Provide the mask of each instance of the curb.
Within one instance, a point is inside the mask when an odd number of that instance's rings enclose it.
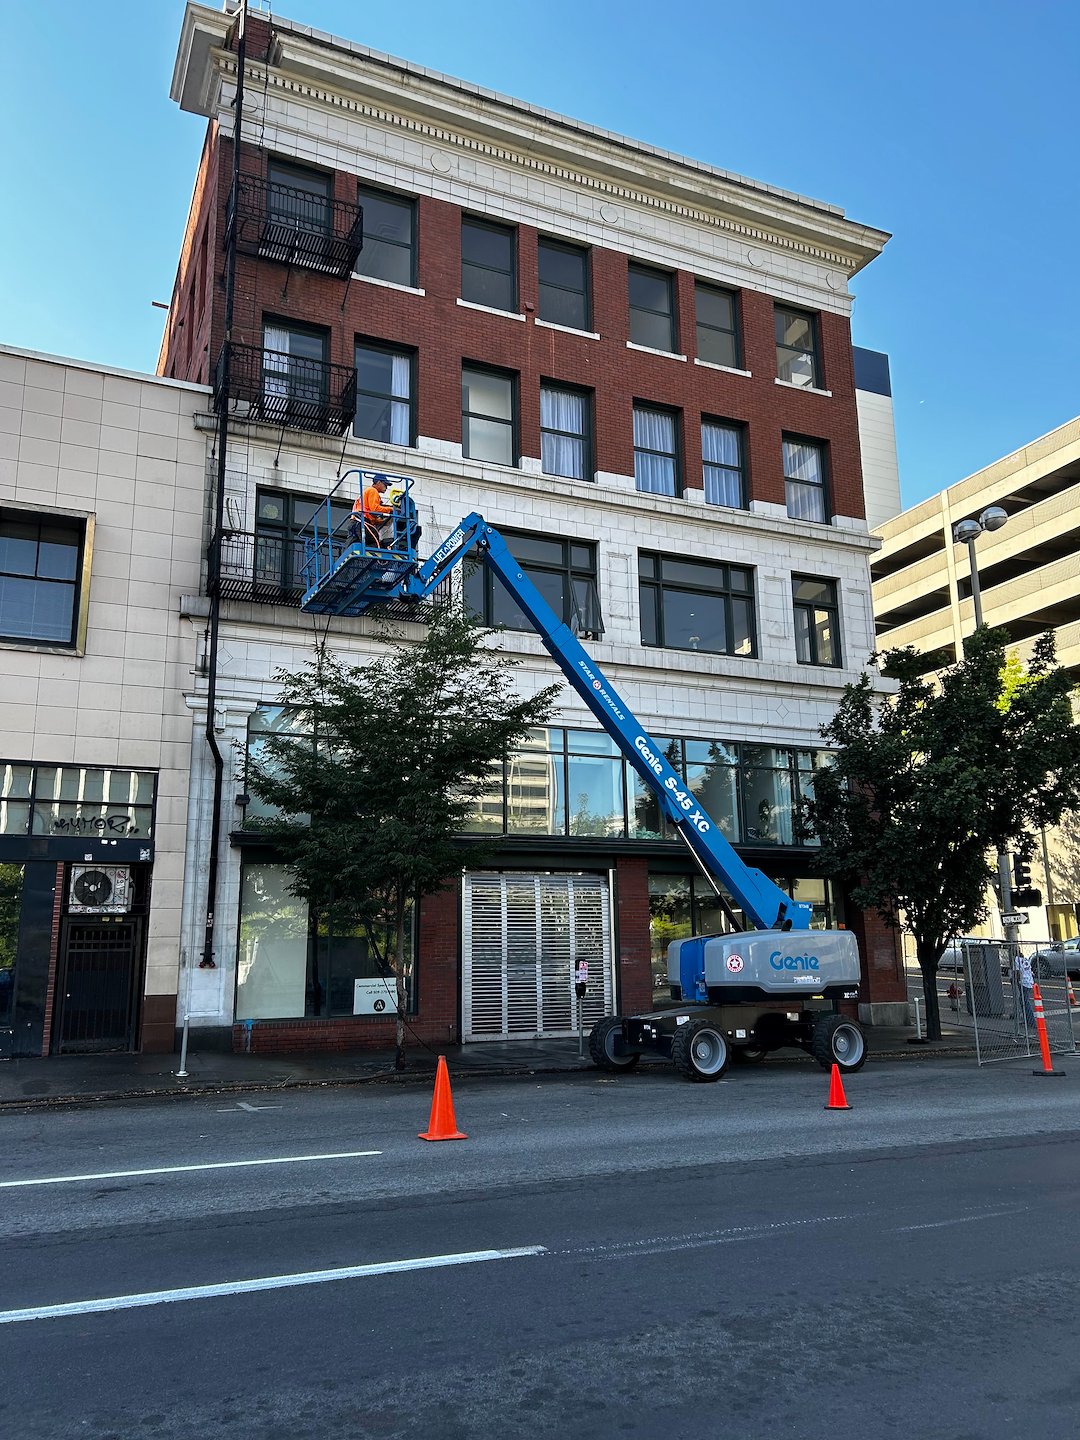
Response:
[[[191,1083],[179,1080],[174,1087],[149,1087],[144,1089],[104,1091],[94,1094],[47,1095],[0,1099],[0,1113],[7,1111],[77,1108],[128,1101],[165,1100],[257,1093],[264,1094],[290,1090],[357,1087],[367,1085],[406,1085],[433,1082],[435,1072],[391,1071],[336,1077],[298,1078],[275,1082],[255,1081]],[[474,1079],[526,1078],[530,1076],[587,1073],[593,1070],[592,1062],[576,1060],[570,1063],[523,1066],[508,1066],[479,1070],[463,1070],[455,1077],[455,1085]],[[969,1048],[882,1051],[868,1054],[867,1063],[899,1060],[910,1061],[944,1058],[973,1058],[974,1052]],[[772,1066],[814,1064],[809,1056],[776,1056],[771,1059]],[[649,1071],[633,1071],[638,1078]]]

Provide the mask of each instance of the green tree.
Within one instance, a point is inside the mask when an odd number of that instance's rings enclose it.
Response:
[[[560,687],[551,686],[526,699],[514,694],[510,672],[519,663],[489,645],[486,636],[457,607],[439,608],[422,641],[409,643],[389,629],[382,635],[386,647],[366,665],[350,665],[321,650],[298,672],[279,672],[280,702],[294,713],[297,733],[265,735],[259,756],[249,766],[245,783],[276,815],[257,823],[292,870],[291,891],[307,901],[321,933],[362,929],[376,962],[396,979],[398,1069],[404,1065],[407,962],[405,943],[410,907],[418,897],[441,890],[463,863],[458,838],[491,780],[492,766],[531,729],[547,723]]]
[[[918,675],[925,658],[908,648],[882,655],[882,671],[898,683],[894,694],[878,697],[868,674],[846,687],[836,715],[820,732],[835,753],[835,765],[817,772],[808,815],[821,840],[823,869],[849,885],[854,901],[913,935],[926,998],[928,1036],[941,1038],[935,978],[937,961],[945,945],[986,917],[986,888],[993,875],[992,853],[1012,847],[1020,854],[1030,854],[1038,828],[1055,822],[1080,799],[1080,728],[1074,723],[1069,675],[1056,666],[1052,634],[1038,638],[1027,666],[1006,655],[1006,632],[982,627],[968,641],[964,658],[940,672],[935,683]]]

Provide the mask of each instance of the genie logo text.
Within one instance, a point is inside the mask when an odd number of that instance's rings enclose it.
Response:
[[[769,958],[770,967],[778,971],[817,971],[819,967],[819,958],[815,955],[784,955],[778,951],[773,951]]]

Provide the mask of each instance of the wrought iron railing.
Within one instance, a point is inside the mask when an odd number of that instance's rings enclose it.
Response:
[[[208,557],[209,588],[222,599],[246,601],[257,604],[298,606],[304,592],[304,567],[307,549],[302,537],[232,531],[223,531],[211,544]],[[379,606],[379,614],[390,619],[406,619],[427,623],[436,607],[451,603],[451,587],[446,585],[420,604],[413,602],[391,602]]]
[[[363,243],[363,219],[361,206],[254,176],[240,176],[235,206],[231,194],[227,214],[227,233],[234,228],[238,251],[285,264],[299,266],[342,278],[350,276]]]
[[[270,424],[326,434],[344,435],[354,420],[356,408],[356,374],[354,368],[260,347],[235,343],[221,348],[215,372],[215,398],[220,403],[225,382],[225,358],[229,355],[228,396],[231,411]]]

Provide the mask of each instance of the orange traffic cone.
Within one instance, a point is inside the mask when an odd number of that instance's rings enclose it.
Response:
[[[1074,1007],[1078,1004],[1075,995],[1071,978],[1068,978],[1067,982],[1068,994],[1068,1003],[1070,1007]]]
[[[445,1057],[439,1056],[428,1131],[419,1134],[418,1138],[428,1141],[461,1140],[468,1138],[466,1134],[458,1130],[454,1110],[450,1082]]]
[[[825,1109],[830,1110],[849,1110],[853,1107],[847,1102],[839,1067],[835,1062],[832,1066],[829,1101]]]

